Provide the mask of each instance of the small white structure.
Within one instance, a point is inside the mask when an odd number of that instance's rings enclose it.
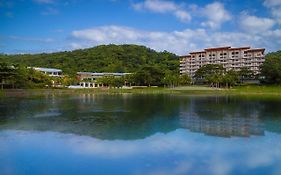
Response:
[[[45,74],[52,77],[63,77],[62,72],[62,70],[61,69],[49,68],[36,67],[32,67],[33,69],[44,73]]]

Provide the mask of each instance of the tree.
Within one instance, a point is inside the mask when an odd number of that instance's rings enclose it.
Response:
[[[112,87],[113,85],[114,76],[104,76],[102,77],[97,79],[96,82],[104,85],[105,86]]]
[[[4,62],[0,63],[0,77],[1,89],[5,88],[4,87],[4,85],[10,85],[14,86],[15,76],[15,70],[14,66],[8,64]]]
[[[106,76],[102,77],[97,80],[97,83],[100,83],[111,88],[112,87],[118,87],[118,88],[123,86],[125,81],[126,80],[122,77]]]
[[[116,87],[119,88],[123,86],[125,81],[124,82],[124,78],[122,77],[116,77],[112,79],[111,84],[112,87]]]
[[[148,65],[141,67],[141,69],[137,71],[134,75],[135,83],[138,85],[145,85],[149,86],[153,85],[157,86],[162,84],[162,79],[164,78],[164,74],[160,67],[156,66],[151,66]]]
[[[225,70],[222,65],[214,64],[206,64],[208,65],[204,65],[195,72],[195,78],[197,83],[206,83],[212,85],[210,86],[220,87],[220,83],[222,83],[222,79],[223,75],[225,72]]]
[[[111,45],[101,45],[91,48],[53,53],[43,54],[30,54],[8,55],[0,54],[0,59],[11,64],[15,63],[19,63],[19,64],[37,67],[46,67],[62,69],[64,73],[70,75],[74,75],[78,72],[123,72],[134,73],[142,69],[147,66],[153,67],[157,67],[163,72],[170,70],[176,72],[179,70],[179,64],[178,57],[174,54],[170,53],[166,51],[162,52],[158,52],[144,46],[134,45],[130,44],[120,45],[109,44]]]
[[[238,73],[241,83],[242,82],[246,80],[253,79],[255,78],[254,74],[255,73],[248,68],[244,67],[243,68],[242,67]]]
[[[171,71],[167,71],[164,76],[162,80],[162,83],[167,86],[170,87],[171,87],[173,88],[179,84],[179,76],[177,74],[173,74]]]
[[[129,75],[125,75],[124,80],[126,86],[130,86],[135,85],[135,74],[127,74]]]
[[[261,74],[263,78],[262,81],[263,83],[272,84],[281,84],[281,51],[277,51],[277,52],[270,53],[266,55],[265,60],[265,61],[261,67]]]
[[[180,75],[179,78],[179,84],[182,85],[190,85],[191,83],[191,78],[186,74],[182,74],[184,75]]]
[[[51,85],[51,81],[50,77],[38,71],[33,70],[35,69],[28,68],[22,65],[18,64],[12,65],[13,64],[4,63],[0,63],[0,74],[1,88],[5,88],[4,87],[5,84],[6,88],[43,88]]]
[[[239,74],[233,70],[228,71],[227,73],[223,75],[223,83],[225,84],[226,88],[228,88],[236,84],[239,80]]]

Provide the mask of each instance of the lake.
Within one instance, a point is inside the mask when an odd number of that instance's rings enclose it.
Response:
[[[52,94],[39,96],[19,97],[0,97],[0,175],[7,175],[39,175],[65,174],[126,175],[184,175],[188,174],[203,175],[222,175],[263,174],[281,175],[281,98],[276,98],[225,96],[152,95],[116,94],[108,95],[82,94],[64,95]]]

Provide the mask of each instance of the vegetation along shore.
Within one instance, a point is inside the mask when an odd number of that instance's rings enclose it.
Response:
[[[281,83],[281,51],[266,54],[264,63],[260,66],[260,73],[256,74],[248,68],[241,68],[239,71],[227,70],[221,65],[217,64],[208,64],[204,65],[198,69],[193,77],[189,77],[188,74],[180,74],[179,67],[179,56],[165,51],[159,52],[143,46],[133,45],[112,45],[102,45],[92,48],[54,53],[6,55],[0,53],[0,77],[1,89],[49,89],[56,88],[65,89],[72,85],[76,85],[81,81],[81,77],[76,77],[80,71],[81,76],[87,74],[91,78],[85,77],[90,84],[82,84],[86,87],[95,86],[101,88],[87,91],[100,93],[109,92],[130,92],[137,93],[141,92],[166,93],[196,93],[200,92],[220,94],[225,93],[229,94],[238,93],[263,94],[279,94],[279,86]],[[48,76],[48,74],[36,70],[35,67],[48,67],[63,71],[63,75],[57,76]],[[94,76],[98,76],[104,74],[101,78],[96,79]],[[104,73],[102,72],[117,72],[115,73]],[[115,79],[116,75],[120,78]],[[65,90],[67,93],[71,90]],[[80,90],[72,90],[76,92]]]

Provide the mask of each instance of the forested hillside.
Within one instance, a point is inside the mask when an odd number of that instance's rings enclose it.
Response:
[[[163,52],[157,52],[153,50],[143,46],[133,45],[102,45],[91,48],[78,50],[61,52],[53,53],[31,54],[9,55],[0,54],[0,62],[15,63],[22,64],[28,66],[49,67],[62,69],[66,74],[74,74],[78,71],[105,72],[135,72],[140,70],[146,67],[153,67],[163,71],[164,72],[169,70],[173,72],[179,72],[179,64],[178,59],[176,55],[165,51]]]

